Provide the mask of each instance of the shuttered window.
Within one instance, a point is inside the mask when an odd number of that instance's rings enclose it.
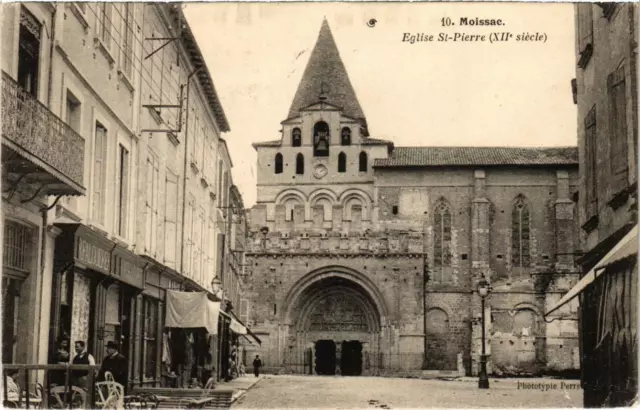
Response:
[[[176,262],[177,242],[177,228],[176,230],[178,207],[177,208],[178,194],[178,177],[169,170],[167,170],[167,174],[165,182],[165,219],[164,262],[165,264],[171,267],[175,267]]]
[[[610,117],[611,143],[610,158],[612,177],[613,191],[617,193],[627,187],[628,183],[628,155],[627,132],[627,106],[625,72],[624,66],[622,66],[608,76],[608,85],[610,104]]]
[[[105,205],[106,199],[105,195],[106,175],[106,167],[108,136],[107,129],[101,124],[97,122],[95,128],[94,152],[93,183],[92,212],[93,220],[101,225],[105,226]]]

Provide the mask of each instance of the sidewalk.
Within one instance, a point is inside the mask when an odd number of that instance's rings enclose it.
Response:
[[[256,378],[255,376],[251,375],[247,375],[239,377],[228,382],[221,381],[215,384],[214,390],[223,391],[233,390],[233,394],[231,400],[232,404],[240,397],[259,382],[264,376],[262,375]]]

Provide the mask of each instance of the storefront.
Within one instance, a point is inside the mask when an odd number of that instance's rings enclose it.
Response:
[[[120,344],[120,352],[129,359],[131,373],[134,362],[132,358],[135,352],[135,320],[140,309],[138,298],[144,287],[144,268],[146,264],[144,260],[121,245],[112,241],[100,234],[81,224],[56,224],[61,231],[56,240],[52,286],[50,341],[52,346],[61,338],[67,339],[72,350],[75,341],[86,341],[88,352],[94,356],[97,363],[101,362],[104,356],[106,342],[112,340]]]
[[[169,387],[202,387],[213,374],[216,365],[215,361],[216,355],[215,346],[219,332],[220,316],[220,302],[211,301],[207,292],[191,292],[166,290],[165,334],[163,363],[165,367],[164,373],[170,375],[165,384]]]
[[[545,316],[549,315],[576,297],[580,297],[581,382],[584,393],[584,407],[627,407],[637,398],[638,382],[637,351],[638,269],[637,263],[638,241],[638,228],[636,224],[632,229],[623,229],[622,234],[626,233],[621,239],[615,238],[614,246],[608,246],[609,251],[599,261],[590,263],[587,272],[574,287],[546,312]],[[589,260],[589,253],[582,261]]]

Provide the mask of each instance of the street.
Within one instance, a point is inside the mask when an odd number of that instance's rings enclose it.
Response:
[[[481,390],[477,388],[477,380],[470,378],[449,381],[370,377],[294,376],[281,376],[267,375],[236,402],[232,407],[236,409],[265,408],[377,408],[385,409],[398,408],[518,408],[541,408],[582,407],[582,390],[576,388],[580,383],[576,380],[540,379],[491,379],[490,390]]]

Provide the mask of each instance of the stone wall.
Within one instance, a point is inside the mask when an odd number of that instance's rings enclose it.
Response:
[[[376,170],[370,209],[362,212],[363,217],[345,211],[346,201],[339,200],[344,192],[358,187],[320,185],[304,186],[296,204],[288,209],[278,198],[259,202],[251,211],[248,250],[248,268],[251,302],[250,323],[267,340],[262,349],[272,370],[282,369],[295,320],[294,312],[288,312],[292,290],[315,272],[355,272],[370,281],[371,287],[381,295],[386,314],[379,313],[382,327],[377,337],[379,374],[414,374],[420,370],[424,343],[423,272],[424,261],[429,268],[426,289],[427,355],[426,364],[428,370],[457,371],[460,359],[466,374],[476,374],[481,347],[480,300],[476,292],[476,281],[483,275],[492,283],[493,291],[486,303],[487,354],[491,354],[489,369],[496,374],[536,374],[577,368],[573,355],[577,347],[576,310],[554,316],[549,324],[542,317],[545,308],[574,284],[578,276],[572,275],[576,232],[575,206],[570,197],[577,184],[576,169],[525,168],[453,169]],[[512,235],[514,212],[517,203],[526,204],[528,214],[529,258],[525,266],[514,266]],[[435,250],[436,242],[443,240],[435,219],[436,210],[444,206],[451,217],[447,235],[450,263],[439,265]],[[317,191],[324,191],[331,207],[331,217],[313,213],[312,198],[318,197]],[[263,227],[269,228],[265,235],[259,230]]]

